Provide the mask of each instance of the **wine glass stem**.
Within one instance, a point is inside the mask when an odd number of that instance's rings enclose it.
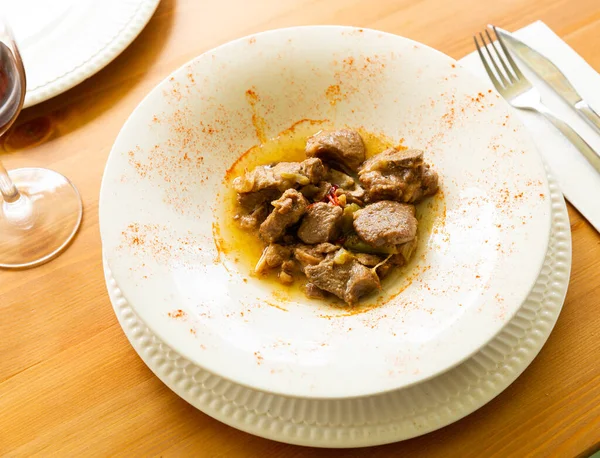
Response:
[[[10,178],[7,171],[0,160],[0,192],[5,202],[10,203],[17,201],[21,197],[17,189]]]

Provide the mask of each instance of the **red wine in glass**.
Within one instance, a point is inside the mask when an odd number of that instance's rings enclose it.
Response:
[[[12,170],[8,173],[0,161],[0,193],[2,197],[0,201],[0,268],[23,268],[36,266],[52,259],[64,250],[77,232],[81,222],[83,209],[80,195],[72,183],[62,175],[52,170],[32,167]],[[0,136],[4,135],[18,116],[22,108],[26,92],[26,81],[23,63],[12,33],[6,22],[0,18]]]

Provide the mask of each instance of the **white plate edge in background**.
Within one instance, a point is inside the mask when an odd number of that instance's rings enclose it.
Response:
[[[154,13],[160,0],[129,0],[125,2],[120,2],[121,8],[112,8],[110,17],[114,24],[124,21],[124,25],[116,29],[108,24],[103,29],[107,36],[86,38],[85,34],[81,40],[73,40],[72,31],[65,32],[66,42],[60,51],[63,60],[68,53],[69,46],[85,46],[87,42],[90,46],[90,54],[86,60],[74,60],[66,64],[59,65],[54,69],[26,62],[26,71],[28,75],[34,72],[43,72],[47,75],[43,84],[38,84],[26,93],[24,108],[35,105],[58,95],[72,88],[93,75],[103,68],[125,50],[144,28]],[[100,48],[94,47],[93,42],[104,42]],[[20,50],[26,61],[27,48]],[[118,18],[120,13],[130,15],[125,18]],[[51,57],[52,50],[47,50]],[[40,50],[35,50],[38,55]]]

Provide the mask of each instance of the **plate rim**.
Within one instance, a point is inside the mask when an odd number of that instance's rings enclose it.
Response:
[[[102,206],[103,196],[105,194],[106,174],[110,164],[110,159],[116,149],[121,133],[142,107],[153,94],[163,88],[173,76],[181,72],[205,54],[214,53],[221,49],[252,38],[280,32],[305,29],[334,29],[343,32],[361,30],[402,39],[407,42],[427,49],[459,66],[473,78],[491,87],[488,82],[474,74],[456,60],[436,49],[406,37],[373,29],[349,26],[329,25],[310,25],[281,28],[270,30],[241,37],[222,44],[199,55],[182,65],[167,76],[149,92],[133,111],[123,126],[111,150],[106,166],[100,192],[100,210]],[[465,361],[496,337],[502,328],[500,327],[496,332],[488,335],[479,347],[475,346],[464,353],[460,358],[456,358],[452,364],[447,365],[442,369],[420,377],[401,385],[404,388],[417,384],[435,377],[441,373],[450,370]],[[306,393],[279,391],[255,384],[227,378],[240,385],[270,393],[293,397],[309,397],[313,399],[340,399],[332,394],[316,394],[312,396]],[[517,122],[521,127],[522,134],[528,138],[531,153],[535,153],[540,165],[544,167],[543,161],[533,141],[529,132],[521,120],[517,118]],[[547,234],[539,234],[548,241],[552,227],[550,223],[552,216],[550,209],[551,204],[549,199],[545,199],[547,210]],[[374,391],[368,394],[373,395],[393,391],[399,387],[391,387]],[[518,311],[519,307],[515,307],[506,316],[504,324],[508,323]],[[544,258],[542,254],[538,268],[534,273],[538,276],[543,266]],[[510,105],[501,97],[498,102],[510,110]],[[154,323],[144,323],[157,334],[162,334],[154,328]],[[539,178],[544,180],[547,189],[548,183],[546,173]],[[357,391],[352,397],[360,397],[365,394]],[[102,217],[100,217],[101,236],[102,234]],[[530,292],[533,283],[525,296]],[[531,282],[535,282],[535,277]],[[213,367],[213,371],[217,372]]]
[[[31,107],[63,93],[74,87],[95,74],[104,68],[124,51],[142,31],[151,19],[161,0],[134,0],[139,4],[123,27],[95,53],[89,56],[87,60],[78,63],[69,70],[61,75],[55,76],[45,82],[26,92],[23,108]]]
[[[125,335],[136,352],[152,372],[177,395],[207,415],[234,428],[264,438],[294,445],[333,448],[367,447],[392,443],[423,435],[451,424],[474,412],[503,392],[531,363],[542,349],[559,317],[567,294],[572,263],[572,242],[567,207],[554,178],[550,177],[550,188],[553,199],[552,231],[556,235],[554,258],[546,284],[547,302],[542,303],[544,296],[539,299],[539,310],[531,324],[529,335],[508,330],[510,324],[516,321],[515,316],[503,330],[498,348],[490,351],[491,355],[501,354],[511,339],[519,344],[513,347],[512,358],[505,354],[498,358],[497,368],[485,368],[486,358],[477,356],[483,355],[487,347],[464,362],[465,366],[473,360],[472,368],[464,370],[463,378],[455,378],[451,383],[467,383],[461,399],[451,400],[447,392],[439,387],[441,378],[452,376],[450,371],[441,374],[431,380],[423,382],[421,400],[432,403],[432,411],[425,410],[416,416],[420,422],[395,420],[375,426],[364,419],[364,413],[331,406],[322,408],[323,413],[344,420],[353,412],[361,419],[350,425],[315,420],[311,421],[294,418],[294,414],[310,416],[311,409],[293,402],[312,402],[313,410],[318,409],[318,403],[344,402],[357,400],[296,400],[284,396],[270,395],[266,399],[262,392],[246,388],[207,372],[178,354],[149,330],[123,297],[104,257],[103,262],[106,285],[112,306]],[[364,397],[365,404],[376,405],[371,399],[381,396],[398,396],[405,388],[384,394]],[[474,382],[470,378],[473,368],[481,369]],[[550,244],[543,266],[551,257]],[[335,415],[335,410],[347,414],[343,418]],[[516,325],[519,331],[524,326]],[[534,295],[533,290],[527,299]]]

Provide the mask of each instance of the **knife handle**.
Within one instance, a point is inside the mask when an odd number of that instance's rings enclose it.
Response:
[[[555,115],[544,105],[541,103],[537,103],[533,108],[542,114],[567,138],[584,156],[593,167],[600,173],[600,154],[593,149],[571,126]]]
[[[574,107],[581,116],[593,127],[600,133],[600,117],[592,107],[588,103],[583,100],[581,100],[575,104]]]

